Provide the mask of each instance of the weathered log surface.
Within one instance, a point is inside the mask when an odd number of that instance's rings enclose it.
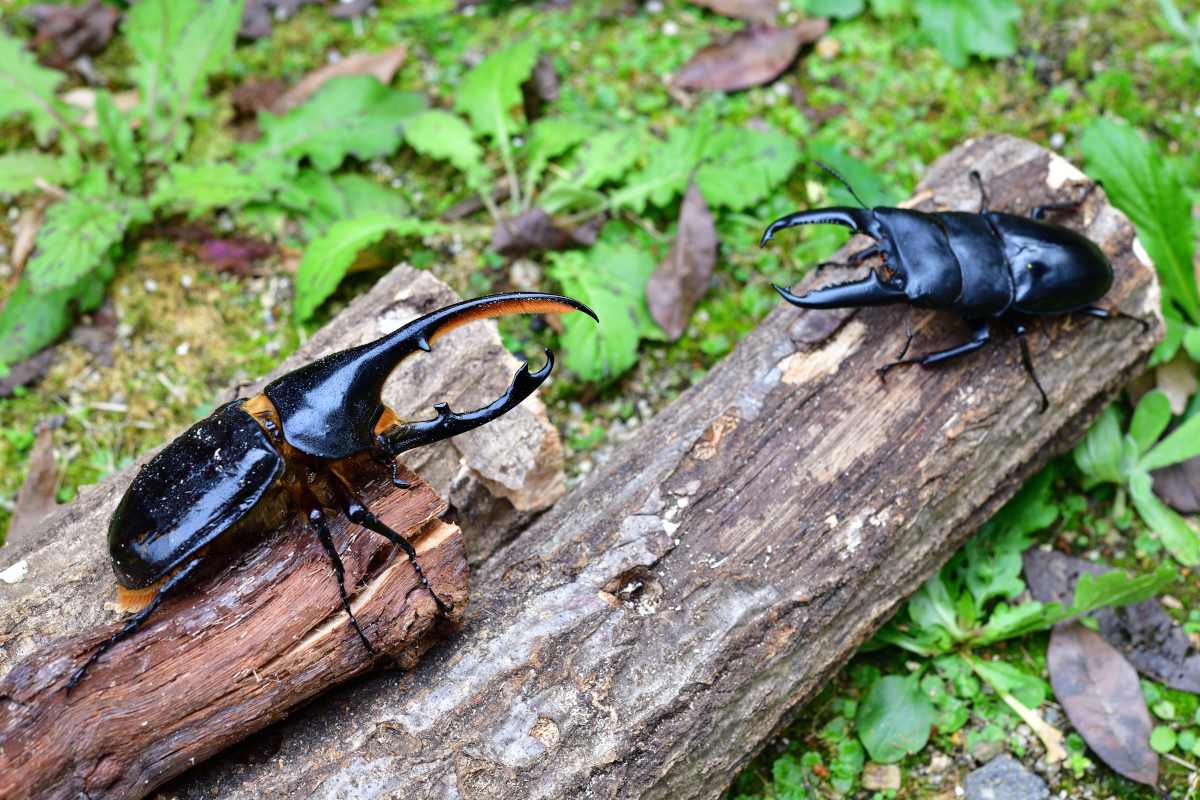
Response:
[[[115,582],[107,557],[106,535],[109,519],[130,481],[157,449],[91,487],[35,529],[0,550],[0,570],[24,562],[29,572],[15,584],[0,582],[0,678],[45,642],[111,623],[120,615],[103,604],[115,595]],[[562,452],[555,430],[547,423],[541,402],[532,397],[503,418],[453,440],[406,453],[403,460],[445,500],[450,499],[468,538],[468,552],[493,550],[514,526],[562,494]],[[433,402],[446,399],[456,410],[478,408],[502,394],[519,364],[503,347],[492,322],[461,327],[439,340],[433,353],[417,355],[399,368],[385,388],[384,400],[401,412],[429,418]],[[391,271],[372,291],[355,301],[258,385],[307,361],[333,351],[377,338],[415,317],[460,299],[447,286],[426,273],[402,266]],[[242,397],[257,388],[243,388]]]
[[[1136,257],[1133,228],[1097,190],[1080,213],[1057,218],[1096,240],[1115,263],[1116,283],[1102,304],[1154,322],[1149,333],[1128,319],[1042,318],[1031,329],[1031,347],[1051,408],[1039,416],[1039,396],[1022,370],[1017,342],[1002,329],[983,350],[932,369],[893,370],[885,388],[874,369],[898,354],[905,338],[902,307],[806,313],[781,303],[728,357],[612,456],[587,482],[474,572],[468,626],[404,675],[367,675],[324,696],[299,713],[163,787],[163,797],[478,798],[716,798],[755,752],[962,541],[1048,459],[1070,447],[1119,388],[1139,371],[1162,334],[1158,290],[1150,268]],[[1086,180],[1064,160],[1032,144],[1002,136],[970,141],[933,164],[912,202],[917,208],[976,210],[980,197],[968,174],[979,169],[995,208],[1026,214],[1035,204],[1077,198]],[[916,354],[965,341],[967,327],[950,312],[913,312]],[[845,280],[834,271],[820,281]]]
[[[47,644],[11,670],[0,685],[0,798],[139,797],[167,779],[289,713],[292,708],[330,687],[372,668],[372,661],[344,613],[329,559],[303,517],[296,517],[274,534],[270,541],[187,593],[168,599],[139,631],[110,648],[68,695],[64,682],[98,645],[120,628],[121,622]],[[432,587],[456,606],[448,617],[442,616],[403,553],[384,538],[351,525],[339,514],[329,524],[346,570],[347,588],[359,587],[351,604],[361,628],[382,656],[410,669],[437,637],[435,628],[457,625],[468,603],[467,565],[459,529],[434,518],[446,508],[437,494],[411,472],[403,473],[413,489],[394,490],[387,470],[376,467],[361,476],[356,488],[387,524],[411,535]]]

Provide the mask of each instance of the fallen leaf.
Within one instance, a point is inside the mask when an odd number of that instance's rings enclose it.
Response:
[[[774,0],[688,0],[693,4],[706,8],[722,16],[756,22],[770,22],[774,20],[778,12],[778,3]]]
[[[1157,388],[1165,393],[1170,402],[1172,415],[1181,415],[1186,409],[1189,398],[1197,391],[1198,386],[1196,374],[1197,366],[1182,347],[1170,361],[1158,365],[1155,369],[1155,377]]]
[[[58,507],[55,496],[56,478],[56,465],[53,451],[52,430],[60,426],[66,419],[60,415],[38,424],[35,428],[36,439],[29,458],[26,476],[19,493],[4,543],[10,543],[33,529]]]
[[[337,19],[345,19],[365,14],[368,9],[374,4],[374,0],[341,0],[332,7],[328,13],[330,17]]]
[[[706,291],[716,263],[717,243],[713,216],[693,178],[689,183],[681,205],[676,238],[667,254],[648,281],[645,291],[651,317],[666,333],[672,342],[682,336],[696,304]]]
[[[1091,615],[1097,621],[1100,635],[1110,644],[1125,654],[1125,658],[1143,675],[1182,691],[1200,694],[1200,656],[1182,628],[1162,607],[1158,600],[1152,599],[1117,609],[1101,608]],[[1024,572],[1028,588],[1035,599],[1044,603],[1055,602],[1068,604],[1073,600],[1075,582],[1081,574],[1099,575],[1113,570],[1109,567],[1059,553],[1032,548],[1023,554]]]
[[[37,352],[23,361],[18,363],[9,365],[7,375],[0,382],[0,397],[12,397],[15,388],[29,383],[43,375],[49,366],[55,351],[55,346],[51,345]]]
[[[524,108],[527,121],[531,123],[541,117],[541,104],[554,102],[558,100],[560,92],[560,82],[552,60],[543,52],[534,67],[528,80],[521,84]]]
[[[680,70],[673,80],[675,86],[685,88],[701,88],[732,91],[758,86],[774,80],[793,62],[802,46],[816,42],[829,28],[829,20],[825,18],[810,18],[790,27],[754,26],[735,33],[724,41],[708,45],[696,53]]]
[[[604,220],[603,215],[599,215],[570,230],[560,227],[541,207],[535,207],[515,217],[504,217],[496,222],[491,241],[492,248],[501,255],[508,257],[520,257],[534,251],[557,251],[589,247],[595,243]]]
[[[879,764],[873,761],[867,761],[864,765],[861,779],[863,789],[870,791],[895,791],[901,788],[901,777],[899,766],[895,764]]]
[[[239,275],[247,275],[250,271],[250,263],[274,254],[277,250],[274,245],[260,240],[243,237],[234,237],[227,239],[212,239],[202,242],[197,249],[198,256],[211,264],[215,272],[231,271]]]
[[[255,39],[269,37],[273,30],[273,20],[284,19],[295,14],[302,5],[321,4],[325,0],[245,0],[238,36],[244,39]]]
[[[13,241],[12,250],[12,262],[14,269],[14,277],[22,270],[29,256],[33,251],[35,237],[45,219],[45,214],[48,207],[55,199],[43,192],[32,205],[22,210],[17,223],[18,232]]]
[[[1056,698],[1063,707],[1072,725],[1093,751],[1113,769],[1131,780],[1154,786],[1158,778],[1159,759],[1148,743],[1153,726],[1137,673],[1118,651],[1103,638],[1076,620],[1056,624],[1052,630],[1047,657],[1050,680]]]
[[[483,210],[487,207],[480,196],[477,194],[453,205],[440,215],[443,220],[451,221],[461,219]],[[491,190],[491,199],[498,205],[509,198],[510,192],[507,183],[502,183]]]
[[[108,299],[101,306],[83,317],[80,321],[71,327],[68,334],[70,341],[87,351],[94,357],[93,366],[110,367],[113,363],[111,351],[116,335],[119,320],[112,304]]]
[[[252,79],[240,85],[233,90],[230,97],[231,103],[239,115],[243,117],[251,117],[263,110],[268,110],[283,94],[285,90],[284,84],[280,80],[272,78],[265,79]]]
[[[1200,514],[1200,455],[1182,462],[1170,465],[1152,472],[1153,490],[1165,503],[1182,514]]]
[[[279,97],[270,105],[269,110],[276,114],[283,114],[302,103],[330,79],[337,77],[365,75],[373,75],[385,86],[390,84],[396,72],[404,62],[407,54],[407,44],[401,44],[386,51],[379,53],[362,53],[350,55],[309,73]]]
[[[34,50],[46,41],[52,41],[55,49],[52,55],[45,60],[47,64],[61,68],[81,56],[99,53],[113,36],[116,24],[122,15],[115,6],[103,4],[98,0],[90,0],[80,5],[63,4],[57,5],[39,3],[27,6],[22,11],[34,20],[37,30],[29,45]]]

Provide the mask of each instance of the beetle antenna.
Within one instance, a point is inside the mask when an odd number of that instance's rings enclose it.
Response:
[[[834,169],[830,166],[820,161],[813,162],[834,176],[837,180],[841,182],[854,198],[865,210],[869,207],[861,200],[847,180]]]

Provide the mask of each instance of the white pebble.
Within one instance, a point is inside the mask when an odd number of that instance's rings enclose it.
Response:
[[[153,279],[146,279],[143,283],[144,289],[149,292],[155,292],[159,287],[158,283]]]
[[[180,357],[186,356],[190,350],[190,342],[184,341],[175,348],[175,354]]]
[[[193,283],[193,278],[190,274],[184,273],[180,278],[180,284],[185,288],[190,288]]]
[[[665,36],[671,37],[676,36],[679,32],[679,26],[674,20],[665,20],[661,27],[661,33]]]

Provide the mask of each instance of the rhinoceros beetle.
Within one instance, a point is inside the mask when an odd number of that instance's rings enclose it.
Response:
[[[383,384],[400,362],[419,351],[428,351],[439,337],[468,322],[509,314],[581,311],[597,318],[584,304],[561,296],[527,292],[487,296],[451,305],[422,317],[373,342],[329,355],[272,381],[258,396],[225,404],[162,450],[137,474],[112,516],[108,534],[110,559],[123,599],[136,601],[152,594],[147,605],[91,655],[65,685],[68,692],[102,653],[141,626],[165,597],[216,569],[290,514],[304,513],[328,555],[338,581],[342,605],[368,653],[376,654],[351,612],[344,583],[343,566],[325,521],[325,508],[339,507],[352,522],[383,536],[404,549],[422,583],[442,612],[449,610],[429,584],[408,541],[373,515],[351,487],[350,478],[370,460],[391,466],[393,483],[403,488],[409,485],[397,477],[397,454],[466,432],[497,418],[517,406],[543,383],[553,369],[553,354],[546,349],[547,363],[533,374],[522,364],[505,394],[484,408],[458,415],[444,403],[436,403],[434,419],[404,421],[380,401]]]
[[[827,309],[904,303],[924,309],[948,308],[966,317],[973,339],[966,344],[904,360],[913,336],[905,317],[907,341],[897,360],[878,369],[882,378],[891,367],[912,364],[931,365],[981,348],[990,339],[989,319],[998,319],[1013,328],[1019,340],[1024,367],[1042,396],[1039,414],[1048,407],[1048,399],[1034,371],[1024,324],[1018,315],[1053,315],[1078,312],[1101,318],[1127,317],[1149,327],[1143,320],[1091,306],[1110,289],[1114,271],[1099,246],[1075,231],[1044,221],[1046,211],[1077,210],[1099,184],[1093,184],[1075,201],[1035,206],[1030,218],[987,210],[987,194],[978,172],[970,173],[982,193],[979,212],[926,212],[890,207],[867,208],[843,177],[827,165],[816,162],[844,184],[863,208],[837,207],[800,211],[774,221],[766,230],[759,246],[765,246],[779,230],[805,224],[839,224],[877,240],[874,244],[848,257],[847,261],[820,265],[855,266],[874,256],[880,256],[880,268],[861,280],[819,288],[799,297],[777,284],[774,288],[789,302],[801,308]]]

